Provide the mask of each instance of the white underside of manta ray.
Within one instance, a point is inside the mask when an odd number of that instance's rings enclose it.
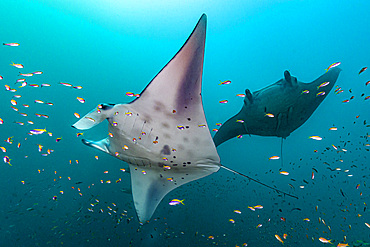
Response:
[[[99,141],[82,140],[86,145],[94,147],[128,163],[130,167],[132,191],[134,203],[139,220],[143,222],[151,218],[156,208],[166,194],[172,190],[188,182],[199,179],[218,171],[220,167],[220,159],[218,155],[207,125],[202,104],[201,89],[207,19],[204,13],[192,33],[181,49],[155,77],[142,92],[139,98],[128,104],[101,104],[73,125],[77,129],[84,130],[92,127],[107,119],[109,123],[108,127],[109,137]]]

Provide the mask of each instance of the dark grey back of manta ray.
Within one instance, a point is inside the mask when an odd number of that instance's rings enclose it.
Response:
[[[305,83],[298,81],[296,77],[291,76],[288,71],[284,71],[284,78],[273,84],[252,93],[247,88],[243,107],[239,113],[225,122],[220,128],[214,137],[214,141],[216,146],[238,135],[249,134],[264,136],[275,136],[284,138],[288,137],[291,133],[305,123],[329,93],[333,87],[338,77],[341,70],[340,68],[333,68],[311,83]],[[275,117],[268,117],[267,113],[273,114]]]

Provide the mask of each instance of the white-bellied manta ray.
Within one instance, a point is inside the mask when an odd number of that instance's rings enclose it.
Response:
[[[339,75],[341,69],[337,67],[330,69],[324,74],[311,83],[304,83],[296,80],[298,79],[290,75],[289,71],[284,71],[284,78],[262,89],[251,93],[247,88],[245,91],[245,97],[243,106],[239,113],[232,117],[224,123],[216,133],[214,137],[215,146],[217,146],[230,139],[239,135],[248,134],[264,136],[275,136],[284,138],[288,137],[291,133],[305,123],[329,93],[333,87]]]
[[[191,181],[199,179],[218,171],[220,167],[254,181],[285,195],[297,198],[297,197],[279,190],[222,165],[208,127],[203,109],[201,92],[207,16],[203,14],[192,33],[179,51],[152,80],[141,93],[139,98],[127,104],[100,104],[71,127],[82,130],[89,129],[108,119],[108,137],[99,141],[82,140],[84,144],[100,150],[128,163],[130,169],[133,200],[139,221],[144,222],[150,219],[158,205],[167,193],[176,188]]]
[[[205,42],[207,16],[203,14],[192,33],[180,50],[176,54],[154,78],[141,93],[139,98],[128,104],[100,104],[72,126],[81,130],[88,129],[107,119],[109,123],[108,127],[109,137],[99,141],[83,140],[84,144],[96,148],[128,163],[130,168],[132,192],[134,203],[139,221],[144,222],[150,219],[158,205],[166,194],[178,187],[191,181],[199,179],[218,171],[220,167],[220,160],[207,125],[202,103],[201,89]]]

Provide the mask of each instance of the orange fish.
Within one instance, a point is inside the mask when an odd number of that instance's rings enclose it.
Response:
[[[362,73],[367,69],[367,67],[363,67],[359,72],[358,74],[360,75]]]
[[[279,235],[275,234],[275,238],[283,244],[284,244],[284,242],[280,237]]]
[[[350,246],[348,244],[340,243],[338,243],[337,247],[343,247]]]
[[[3,45],[7,46],[16,47],[20,45],[19,43],[3,43]]]
[[[319,238],[320,242],[324,243],[328,243],[332,244],[331,241],[332,240],[328,240],[322,237]]]
[[[326,70],[326,72],[330,69],[338,66],[342,63],[339,62],[338,62],[331,64]]]
[[[84,99],[80,97],[75,98],[81,103],[85,103],[85,99]]]
[[[231,81],[229,80],[223,81],[223,83],[220,79],[220,83],[217,85],[227,85],[231,83]]]

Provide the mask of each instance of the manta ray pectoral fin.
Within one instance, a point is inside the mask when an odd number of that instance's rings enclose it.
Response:
[[[209,175],[218,171],[220,167],[219,164],[212,162],[212,164],[198,164],[194,167],[186,170],[172,169],[169,170],[157,167],[139,167],[129,164],[131,172],[131,180],[133,200],[139,221],[143,223],[151,218],[156,208],[163,198],[172,190],[182,185]]]
[[[77,129],[84,130],[89,129],[97,125],[107,118],[109,117],[112,112],[113,105],[111,104],[99,104],[98,106],[87,114],[73,125],[71,126]]]
[[[246,127],[245,119],[242,119],[242,115],[240,111],[239,113],[225,122],[216,133],[213,139],[214,142],[216,147],[228,140],[239,135],[248,134]],[[242,121],[236,121],[238,120],[244,120]]]
[[[106,138],[99,141],[94,141],[83,139],[82,138],[82,142],[86,145],[97,149],[107,153],[110,153],[108,149],[109,144],[109,140],[110,139]]]

